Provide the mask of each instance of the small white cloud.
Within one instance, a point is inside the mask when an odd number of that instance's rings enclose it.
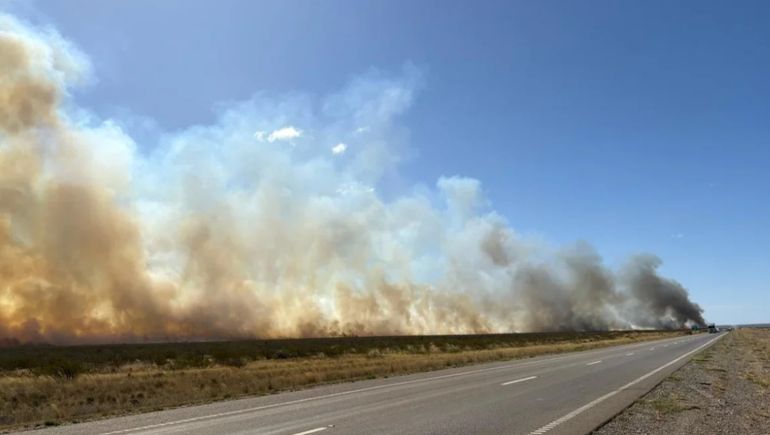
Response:
[[[672,234],[671,237],[675,239],[682,239],[684,236],[684,234],[680,233],[675,233],[677,234]]]
[[[370,186],[356,182],[346,183],[340,185],[336,190],[337,193],[341,195],[351,195],[365,193],[370,193],[374,192],[374,188]]]
[[[302,131],[292,126],[288,126],[273,131],[267,138],[268,142],[282,141],[294,139],[302,136]]]
[[[368,126],[364,126],[357,128],[354,132],[354,133],[359,134],[363,133],[369,130],[371,128]]]
[[[347,149],[347,145],[344,143],[338,143],[338,144],[334,146],[331,150],[333,154],[338,155],[345,153]]]
[[[259,141],[264,141],[266,136],[266,132],[262,131],[257,131],[254,133],[254,137]]]

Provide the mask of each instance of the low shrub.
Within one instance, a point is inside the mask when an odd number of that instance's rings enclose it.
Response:
[[[76,360],[58,359],[53,360],[49,360],[35,368],[34,370],[37,374],[50,376],[61,379],[68,380],[72,380],[85,371],[85,366]]]

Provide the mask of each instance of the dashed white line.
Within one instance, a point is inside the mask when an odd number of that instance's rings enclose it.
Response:
[[[599,361],[589,362],[591,363],[586,363],[586,366],[589,366],[601,363],[604,361],[600,360],[597,360]]]
[[[686,353],[663,365],[634,380],[623,386],[600,397],[546,425],[530,433],[530,435],[541,435],[587,410],[595,406],[605,400],[637,384],[683,359],[697,352],[720,338],[719,336]]]
[[[513,384],[530,380],[535,379],[539,376],[531,376],[529,377],[523,378],[511,381],[506,382],[501,384],[501,386],[504,386]]]
[[[330,428],[332,426],[327,426],[323,427],[320,427],[301,432],[293,434],[296,435],[306,435],[319,432],[324,431]]]
[[[625,355],[627,356],[632,356],[635,354],[632,352],[630,352]]]

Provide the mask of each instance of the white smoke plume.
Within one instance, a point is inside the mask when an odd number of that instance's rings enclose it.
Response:
[[[412,105],[420,74],[409,67],[396,77],[372,72],[354,80],[343,90],[320,100],[307,97],[270,98],[261,96],[225,108],[215,123],[164,134],[157,145],[139,147],[117,120],[102,119],[76,106],[69,92],[91,74],[87,58],[54,31],[36,29],[9,16],[0,16],[0,337],[59,343],[209,338],[314,336],[348,334],[415,334],[679,327],[703,322],[702,311],[680,284],[657,275],[658,258],[634,257],[620,273],[608,270],[591,247],[584,243],[562,249],[550,249],[520,238],[503,217],[490,210],[478,179],[443,176],[433,189],[417,188],[388,200],[377,189],[385,175],[396,170],[408,137],[398,118]]]

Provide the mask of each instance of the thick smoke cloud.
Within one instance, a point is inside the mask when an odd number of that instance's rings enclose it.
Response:
[[[459,177],[441,177],[435,188],[416,186],[398,194],[380,192],[385,180],[397,179],[399,156],[405,153],[408,135],[398,118],[409,108],[420,83],[420,73],[408,67],[397,77],[371,72],[352,81],[344,90],[320,100],[296,95],[283,98],[260,96],[223,108],[215,124],[162,134],[156,143],[136,145],[119,120],[103,120],[74,105],[69,91],[91,75],[87,58],[54,32],[37,30],[4,15],[0,19],[0,335],[25,341],[78,342],[354,334],[408,334],[672,327],[703,322],[702,311],[679,283],[656,275],[660,261],[654,257],[634,257],[618,274],[607,269],[598,255],[585,243],[555,251],[517,236],[503,217],[490,210],[478,180]]]

